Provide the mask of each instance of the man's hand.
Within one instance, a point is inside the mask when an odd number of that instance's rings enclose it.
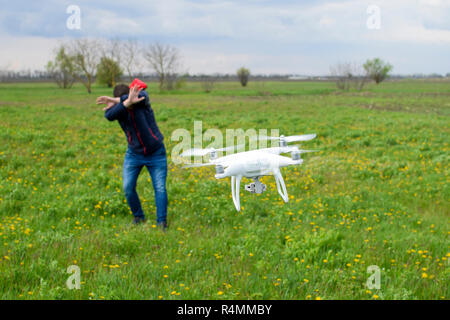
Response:
[[[106,107],[103,108],[103,111],[105,111],[113,107],[115,104],[114,102],[108,102]]]
[[[133,86],[130,90],[128,97],[123,103],[126,108],[128,108],[132,105],[141,101],[145,99],[145,97],[138,97],[139,94],[142,89],[137,86]]]
[[[112,103],[113,105],[119,103],[120,103],[120,98],[114,98],[106,96],[101,96],[96,99],[96,104],[106,104],[108,105]]]

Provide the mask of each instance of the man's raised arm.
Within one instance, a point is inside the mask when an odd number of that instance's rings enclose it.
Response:
[[[127,115],[127,108],[122,104],[124,103],[120,102],[111,107],[107,108],[105,112],[105,117],[110,121],[118,120],[118,119],[122,118]]]
[[[106,104],[106,107],[102,108],[105,112],[105,117],[110,121],[118,120],[119,118],[123,117],[127,113],[126,109],[121,101],[120,97],[114,98],[106,96],[102,96],[97,98],[96,103],[99,104]]]
[[[97,104],[108,104],[103,110],[105,111],[105,116],[109,121],[113,121],[123,117],[127,115],[127,108],[131,108],[133,105],[138,103],[146,99],[145,95],[139,97],[139,93],[140,93],[142,89],[137,87],[138,86],[133,86],[130,91],[128,95],[125,95],[119,98],[113,98],[105,96],[98,97],[96,101]]]

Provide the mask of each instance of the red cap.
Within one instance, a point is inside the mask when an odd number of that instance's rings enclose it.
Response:
[[[147,88],[147,84],[137,78],[135,78],[130,85],[129,88],[131,88],[135,86],[138,86],[138,88],[146,89]]]

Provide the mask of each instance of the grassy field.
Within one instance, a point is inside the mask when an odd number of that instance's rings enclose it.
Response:
[[[80,85],[68,90],[57,89],[54,84],[0,84],[0,299],[449,299],[449,148],[450,82],[398,81],[369,86],[362,92],[337,92],[332,82],[250,82],[246,89],[235,83],[218,83],[212,93],[203,93],[199,83],[188,83],[182,90],[160,94],[153,83],[149,90],[153,107],[169,153],[177,143],[170,141],[171,133],[179,127],[193,131],[193,120],[203,120],[203,129],[218,128],[224,133],[227,128],[279,129],[281,134],[318,133],[318,138],[302,145],[321,152],[304,155],[304,166],[282,169],[291,202],[284,204],[276,191],[274,178],[263,178],[269,189],[260,196],[241,191],[242,212],[236,212],[231,199],[229,180],[215,180],[213,167],[185,170],[168,159],[169,230],[164,234],[155,227],[153,190],[146,170],[139,177],[138,188],[148,220],[146,225],[133,227],[122,189],[122,164],[127,142],[117,123],[107,122],[94,100],[97,95],[111,94],[111,89],[96,87],[90,96]],[[72,264],[81,268],[81,290],[70,290],[66,287],[67,269]],[[369,290],[366,286],[371,264],[381,269],[381,288]]]

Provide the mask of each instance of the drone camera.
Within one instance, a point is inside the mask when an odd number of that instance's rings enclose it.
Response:
[[[210,152],[210,159],[217,159],[218,155],[217,157],[217,151],[214,150]]]
[[[258,180],[256,180],[256,181],[249,184],[245,185],[245,190],[251,193],[256,193],[260,194],[264,192],[266,189],[266,185],[262,183]]]

